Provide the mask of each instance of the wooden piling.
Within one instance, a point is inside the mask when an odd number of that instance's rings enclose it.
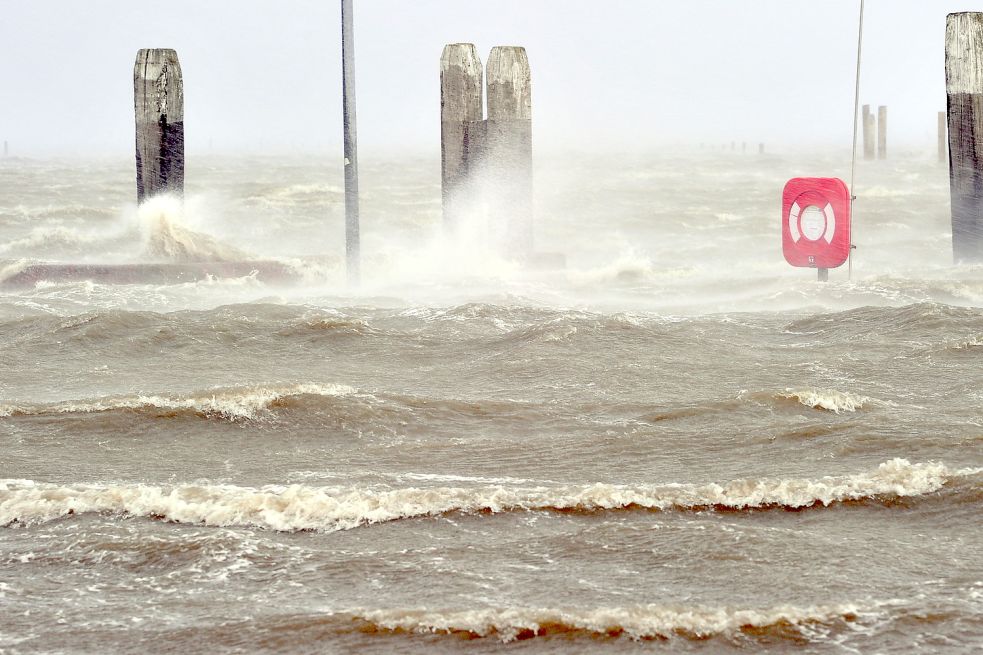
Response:
[[[983,262],[983,218],[983,147],[983,40],[983,12],[952,13],[947,16],[945,57],[948,118],[952,231],[954,260],[958,262]]]
[[[6,157],[9,155],[9,145],[7,141],[5,140],[3,144],[3,156]]]
[[[496,46],[491,50],[486,71],[487,99],[487,114],[485,154],[487,174],[492,181],[490,219],[494,222],[493,231],[499,234],[505,252],[526,262],[533,253],[533,213],[531,75],[527,54],[522,46]]]
[[[136,130],[137,197],[139,202],[161,193],[170,193],[183,196],[184,178],[184,100],[182,70],[174,49],[140,49],[137,54],[134,69],[134,94]]]
[[[360,235],[357,136],[354,61],[353,0],[341,0],[342,22],[343,114],[344,168],[346,220],[346,263],[348,283],[352,285],[358,285],[360,281]]]
[[[946,163],[948,159],[947,136],[947,119],[946,112],[938,112],[938,159],[940,164]]]
[[[765,154],[765,144],[763,143],[759,143],[759,147],[758,150],[759,154]]]
[[[870,105],[863,105],[863,147],[865,160],[872,160],[875,158],[874,127],[875,119],[870,110]]]
[[[887,106],[879,106],[878,111],[877,125],[878,133],[878,159],[883,160],[887,158]]]
[[[483,75],[482,64],[474,44],[459,43],[446,45],[442,52],[440,66],[441,100],[441,140],[443,217],[445,228],[452,231],[459,225],[471,188],[470,181],[472,174],[476,174],[482,138],[484,132],[483,111]]]

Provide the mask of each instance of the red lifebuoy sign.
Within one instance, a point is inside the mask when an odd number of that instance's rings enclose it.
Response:
[[[851,212],[850,193],[846,184],[838,178],[794,178],[786,184],[783,194],[782,225],[783,252],[787,262],[793,266],[819,268],[835,268],[846,262],[849,255],[851,243]]]

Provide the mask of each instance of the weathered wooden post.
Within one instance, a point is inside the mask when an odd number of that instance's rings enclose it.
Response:
[[[983,260],[983,239],[981,239],[983,203],[983,13],[966,12],[947,15],[945,58],[947,94],[953,253],[956,262],[978,262]]]
[[[484,130],[483,113],[483,68],[474,44],[459,43],[446,45],[442,53],[440,72],[441,94],[441,139],[443,216],[445,228],[453,231],[460,223],[464,196],[471,187],[469,177],[476,169]]]
[[[137,54],[134,69],[134,89],[135,97],[137,193],[139,203],[160,193],[172,193],[183,197],[184,183],[184,101],[182,72],[176,52],[172,49],[140,49]]]
[[[5,139],[3,146],[3,154],[6,158],[9,154],[9,145],[7,141]]]
[[[357,285],[360,281],[360,237],[358,172],[354,61],[353,6],[352,0],[341,0],[342,25],[343,111],[344,167],[346,221],[346,265],[349,285]]]
[[[765,154],[765,144],[763,143],[759,143],[759,148],[758,150],[759,154]]]
[[[874,124],[875,120],[870,110],[870,105],[863,105],[863,138],[864,160],[873,160],[875,156],[874,133]]]
[[[938,157],[939,163],[946,163],[948,151],[947,144],[947,119],[946,112],[938,112]]]
[[[879,106],[878,111],[877,125],[878,131],[878,159],[883,160],[887,158],[887,106]]]
[[[496,46],[491,51],[487,65],[486,80],[487,89],[486,164],[493,181],[490,218],[500,227],[504,226],[504,246],[507,252],[527,261],[533,253],[532,122],[531,117],[531,73],[525,48],[516,46]]]

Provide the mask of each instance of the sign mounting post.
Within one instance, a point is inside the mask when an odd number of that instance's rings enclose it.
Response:
[[[343,107],[344,161],[346,236],[346,262],[349,286],[357,286],[360,281],[360,240],[357,140],[355,94],[353,22],[353,0],[341,0],[342,26]]]

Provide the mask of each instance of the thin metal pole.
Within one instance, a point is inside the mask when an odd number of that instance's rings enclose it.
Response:
[[[354,63],[353,7],[353,0],[341,0],[342,24],[343,107],[344,137],[344,162],[346,224],[346,262],[349,286],[357,286],[360,281],[360,239],[357,141]]]
[[[860,8],[855,86],[855,97],[853,119],[853,138],[851,172],[850,186],[851,222],[853,218],[853,209],[856,196],[854,192],[857,152],[859,101],[862,47],[864,14],[864,0],[860,0]],[[853,231],[851,228],[851,240],[848,258],[848,279],[852,279],[852,263],[854,246],[853,241]]]

